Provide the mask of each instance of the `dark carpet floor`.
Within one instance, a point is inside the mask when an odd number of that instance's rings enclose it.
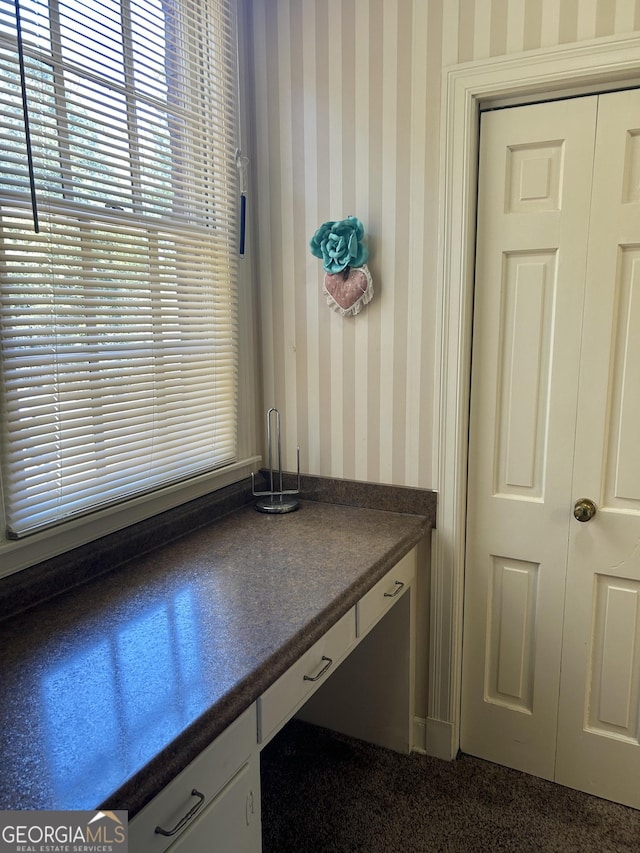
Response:
[[[503,851],[550,853],[618,853],[624,851],[640,852],[640,812],[466,755],[451,763],[416,754],[404,756],[294,720],[266,747],[261,756],[264,853],[426,853],[433,850],[455,853],[497,853]]]

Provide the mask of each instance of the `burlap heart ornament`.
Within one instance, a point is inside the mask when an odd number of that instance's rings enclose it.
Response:
[[[336,273],[329,273],[325,274],[323,292],[326,297],[328,305],[343,316],[350,315],[356,315],[362,310],[363,306],[369,303],[373,297],[374,293],[372,277],[366,264],[360,267],[349,267],[342,272]]]
[[[326,222],[317,229],[310,242],[310,248],[313,255],[322,259],[325,272],[323,291],[329,306],[342,315],[356,315],[372,300],[374,292],[371,275],[367,266],[368,250],[363,243],[364,229],[360,220],[349,215],[346,219]]]

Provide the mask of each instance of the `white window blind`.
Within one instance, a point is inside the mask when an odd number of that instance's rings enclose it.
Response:
[[[97,508],[230,463],[236,458],[237,408],[237,73],[234,0],[19,0],[28,122],[24,120],[19,61],[19,37],[14,0],[0,0],[0,447],[7,536],[15,538]],[[25,133],[30,130],[36,210],[32,208]]]

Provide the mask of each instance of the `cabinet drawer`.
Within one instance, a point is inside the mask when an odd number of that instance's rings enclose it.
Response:
[[[193,816],[194,823],[209,804],[247,761],[256,746],[256,709],[254,704],[237,719],[149,803],[137,814],[130,824],[130,849],[136,853],[162,853],[181,836],[182,830],[171,837],[154,832],[157,825],[169,831],[198,803],[198,795],[191,795],[194,789],[204,796],[202,805]]]
[[[363,637],[404,592],[409,586],[415,577],[416,559],[415,547],[393,567],[357,604],[357,637]]]
[[[213,850],[217,853],[258,853],[261,849],[260,784],[259,758],[257,755],[247,762],[204,810],[185,830],[169,849],[168,853],[209,853]]]
[[[348,652],[355,641],[355,608],[352,608],[269,688],[265,692],[257,701],[259,742],[262,746],[295,712],[312,693],[325,681]]]

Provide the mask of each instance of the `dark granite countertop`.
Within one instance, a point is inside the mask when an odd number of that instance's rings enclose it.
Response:
[[[283,516],[263,515],[245,503],[218,519],[162,545],[0,622],[0,809],[85,809],[103,807],[128,809],[131,817],[271,684],[434,526],[435,494],[417,490],[396,490],[402,512],[368,507],[386,506],[384,486],[364,494],[358,487],[335,492],[342,501],[351,498],[357,506],[326,502],[316,480],[306,483],[315,500],[303,500],[299,511]]]

